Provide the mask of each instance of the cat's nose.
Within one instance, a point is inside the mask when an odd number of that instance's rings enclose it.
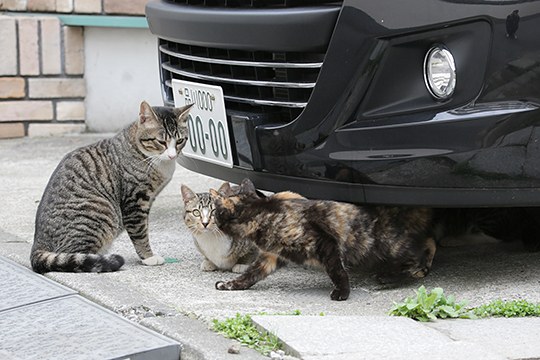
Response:
[[[202,222],[202,226],[203,224],[204,228],[208,228],[207,227],[209,223],[207,222]]]
[[[169,158],[171,160],[176,158],[177,154],[176,150],[172,147],[169,146],[166,150],[166,153]]]

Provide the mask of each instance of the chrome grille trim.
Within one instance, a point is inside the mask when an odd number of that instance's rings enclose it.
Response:
[[[271,100],[266,100],[246,98],[238,97],[236,96],[224,95],[225,100],[255,105],[272,106],[277,106],[291,108],[304,108],[307,104],[307,102],[294,102]],[[168,87],[172,89],[172,85],[171,81],[166,81],[165,84]]]
[[[283,62],[285,63],[275,62],[247,61],[223,59],[194,56],[172,51],[164,46],[162,45],[158,47],[160,51],[166,54],[178,58],[198,62],[202,62],[206,63],[236,66],[264,67],[271,68],[318,68],[322,67],[323,62],[308,62],[304,63],[292,62]]]
[[[241,102],[249,104],[258,105],[274,106],[278,106],[290,108],[304,108],[307,104],[307,102],[290,102],[270,100],[265,100],[253,99],[243,98],[232,96],[225,96],[225,99],[232,101]]]
[[[276,52],[272,51],[213,48],[187,44],[159,38],[158,50],[160,55],[161,77],[161,84],[164,102],[171,105],[175,102],[171,80],[175,79],[222,87],[227,113],[244,113],[260,122],[271,124],[285,124],[295,119],[301,114],[308,103],[323,65],[325,52]]]
[[[315,87],[316,83],[314,82],[309,82],[305,83],[299,82],[283,82],[267,81],[249,80],[228,78],[209,75],[200,74],[178,69],[173,66],[168,62],[164,62],[166,63],[162,63],[162,68],[176,74],[187,77],[195,79],[204,80],[214,82],[219,82],[242,85],[247,85],[263,87],[280,87],[285,88],[308,89]]]

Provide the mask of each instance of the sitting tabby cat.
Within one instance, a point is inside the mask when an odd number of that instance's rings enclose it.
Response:
[[[204,257],[200,267],[202,271],[206,271],[225,270],[237,273],[242,273],[248,268],[248,264],[255,259],[258,250],[254,244],[248,240],[240,238],[235,241],[218,229],[214,220],[214,203],[209,193],[195,193],[185,185],[181,185],[181,191],[184,202],[184,220],[186,225],[193,236],[194,242],[198,250]],[[231,196],[235,194],[234,190],[230,187],[229,183],[224,183],[218,191],[225,196]]]
[[[148,238],[148,216],[153,200],[170,180],[174,172],[177,156],[185,144],[188,136],[187,117],[191,105],[180,108],[153,107],[142,101],[138,120],[112,138],[74,150],[63,158],[52,175],[41,199],[36,216],[34,242],[31,253],[31,264],[34,271],[40,273],[52,271],[75,272],[105,272],[118,270],[125,262],[120,255],[102,255],[122,229],[126,229],[138,255],[145,265],[161,265],[165,260],[152,252]]]
[[[255,188],[249,179],[244,179],[237,195],[225,196],[211,188],[210,192],[215,203],[215,222],[222,232],[234,239],[245,238],[256,244],[262,252],[242,275],[233,280],[216,282],[217,290],[240,290],[247,289],[273,272],[284,264],[284,259],[300,264],[319,265],[325,269],[335,287],[331,294],[331,300],[347,300],[350,290],[347,267],[362,265],[376,271],[381,282],[405,277],[420,278],[426,276],[430,269],[436,248],[431,232],[432,209],[423,208],[388,207],[378,206],[361,206],[331,201],[300,199],[276,194],[263,199],[255,195]]]

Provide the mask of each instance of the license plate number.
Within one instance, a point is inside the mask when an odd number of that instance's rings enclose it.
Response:
[[[229,167],[233,166],[227,119],[225,109],[223,92],[221,87],[173,79],[172,83],[175,107],[179,107],[194,103],[195,105],[191,108],[188,121],[189,133],[188,142],[181,152],[186,156]]]

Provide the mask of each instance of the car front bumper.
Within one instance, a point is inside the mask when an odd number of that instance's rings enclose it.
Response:
[[[533,3],[468,5],[458,2],[438,2],[428,8],[423,0],[401,3],[373,0],[364,2],[344,1],[341,7],[332,6],[281,10],[241,10],[200,8],[157,2],[147,4],[147,14],[151,30],[162,39],[190,45],[263,51],[324,51],[325,57],[309,100],[300,113],[289,121],[281,122],[245,109],[227,109],[231,140],[235,154],[235,166],[231,169],[184,157],[178,161],[188,169],[233,182],[249,176],[259,188],[272,191],[293,190],[309,197],[368,203],[443,206],[532,206],[540,204],[540,132],[537,128],[540,121],[540,41],[534,29],[540,28],[539,6]],[[451,101],[437,102],[431,98],[423,82],[421,62],[427,49],[436,42],[443,42],[455,53],[458,81],[455,94]],[[504,19],[517,7],[522,15],[519,43],[507,39]],[[310,31],[299,32],[298,24]],[[278,20],[280,27],[271,27]]]

